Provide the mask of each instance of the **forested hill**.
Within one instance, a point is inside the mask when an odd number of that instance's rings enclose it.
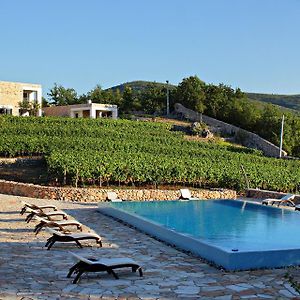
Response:
[[[250,93],[245,93],[249,99],[264,102],[271,103],[280,106],[295,110],[300,110],[300,94],[294,95],[286,95],[270,94]]]
[[[300,111],[300,94],[294,95],[285,95],[271,94],[253,93],[249,93],[245,92],[246,96],[251,100],[255,100],[257,105],[259,105],[257,101],[265,103],[271,103],[286,108]],[[123,92],[126,86],[130,87],[133,91],[142,91],[146,90],[149,84],[154,84],[159,88],[166,87],[166,83],[155,82],[145,81],[133,81],[131,82],[127,82],[110,88],[108,89],[114,91],[118,89]],[[173,89],[177,86],[169,84],[169,89]]]
[[[130,87],[132,90],[137,91],[142,91],[146,90],[149,86],[149,84],[154,85],[159,88],[165,87],[168,85],[165,83],[156,82],[144,81],[130,81],[132,82],[127,82],[119,85],[108,88],[108,90],[112,90],[114,91],[118,89],[119,89],[120,92],[123,92],[126,86]],[[169,89],[173,89],[177,87],[176,86],[171,84],[168,84]]]

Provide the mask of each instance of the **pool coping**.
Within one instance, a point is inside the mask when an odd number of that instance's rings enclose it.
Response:
[[[239,251],[235,249],[229,251],[222,248],[195,238],[186,234],[181,233],[144,218],[135,214],[126,212],[123,210],[111,207],[109,202],[102,202],[98,204],[98,210],[99,212],[122,221],[144,232],[178,248],[183,250],[188,251],[229,271],[246,270],[266,268],[274,268],[300,265],[300,249],[281,249],[257,251]],[[261,205],[259,204],[252,203],[256,205]],[[276,207],[269,207],[274,209]]]

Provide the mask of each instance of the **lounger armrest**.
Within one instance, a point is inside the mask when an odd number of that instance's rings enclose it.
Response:
[[[38,221],[47,223],[50,221],[46,219],[38,216],[35,216],[35,217]]]
[[[61,232],[48,227],[46,227],[45,230],[46,231],[54,235],[62,236],[66,235],[62,233]]]
[[[90,265],[95,264],[95,261],[92,261],[84,257],[78,255],[74,253],[69,251],[69,253],[80,261],[84,262]]]

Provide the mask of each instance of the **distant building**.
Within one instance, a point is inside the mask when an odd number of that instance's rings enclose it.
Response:
[[[101,118],[105,117],[115,119],[117,119],[118,115],[118,109],[117,105],[105,104],[101,104],[89,102],[85,104],[80,104],[61,106],[57,106],[47,107],[43,108],[44,116],[57,116],[77,118]]]
[[[42,86],[39,84],[12,82],[0,81],[0,115],[10,115],[19,116],[25,113],[19,108],[19,103],[25,101],[39,104],[40,109],[38,109],[37,115],[40,116],[42,115],[41,106],[42,108]]]

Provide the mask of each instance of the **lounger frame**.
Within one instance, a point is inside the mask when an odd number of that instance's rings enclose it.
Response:
[[[69,226],[76,226],[78,230],[82,231],[82,224],[76,221],[68,221],[64,223],[57,223],[61,221],[50,221],[42,219],[38,217],[37,218],[41,221],[35,227],[34,231],[36,235],[40,232],[42,228],[46,227],[59,228],[59,230],[63,231],[63,232],[67,231],[64,229],[64,227]]]
[[[81,261],[79,261],[73,266],[69,269],[69,274],[68,272],[67,278],[71,277],[73,273],[76,274],[74,281],[73,279],[73,284],[76,284],[79,280],[81,276],[83,273],[92,272],[106,272],[113,275],[115,279],[119,279],[118,275],[115,273],[114,269],[126,268],[127,267],[132,268],[132,272],[136,272],[137,271],[139,272],[139,276],[142,277],[143,276],[142,267],[137,264],[132,263],[128,263],[110,266],[99,263],[88,264],[88,263]],[[93,258],[88,258],[88,260],[96,262],[98,260]]]
[[[43,209],[54,209],[52,210],[57,211],[57,207],[54,205],[43,205],[39,206],[34,204],[30,204],[25,202],[23,202],[23,206],[24,205],[21,210],[20,213],[22,216],[27,210],[27,208],[29,208],[33,210],[38,210],[43,212]]]
[[[50,250],[53,245],[57,242],[75,242],[79,248],[83,248],[80,242],[78,241],[87,240],[95,240],[97,244],[101,247],[102,247],[102,242],[100,237],[96,235],[94,236],[90,235],[79,237],[75,238],[77,237],[72,236],[72,234],[58,234],[52,231],[52,235],[53,234],[50,238],[49,237],[45,245],[46,248],[47,246],[47,250]]]
[[[32,210],[27,216],[25,220],[28,223],[36,216],[44,218],[46,218],[50,221],[56,221],[51,217],[58,216],[63,216],[61,217],[65,220],[69,219],[68,218],[67,214],[61,211],[55,211],[48,213],[44,213],[46,212],[40,211]]]

